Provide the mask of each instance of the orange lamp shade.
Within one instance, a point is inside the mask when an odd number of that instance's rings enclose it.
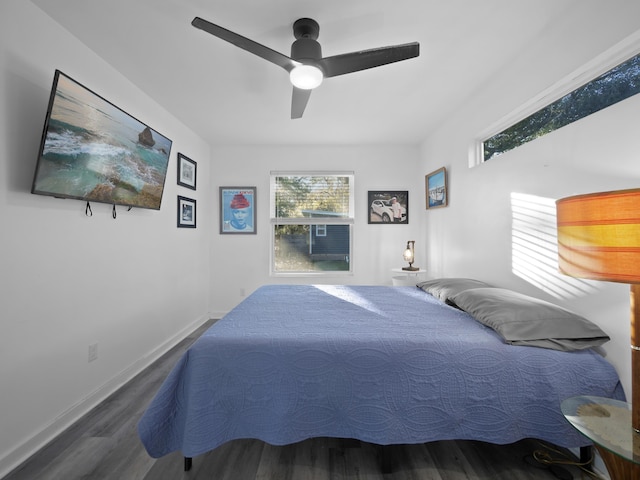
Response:
[[[575,277],[626,283],[640,283],[640,189],[626,190],[579,195],[561,199],[556,202],[557,209],[558,245],[559,268],[563,273]]]

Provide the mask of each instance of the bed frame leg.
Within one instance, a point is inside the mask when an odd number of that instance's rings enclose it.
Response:
[[[192,458],[190,457],[184,457],[184,471],[187,471],[191,470],[192,466]]]
[[[380,466],[382,474],[389,474],[392,472],[393,468],[392,460],[393,454],[391,451],[392,447],[391,445],[379,445],[380,461]]]

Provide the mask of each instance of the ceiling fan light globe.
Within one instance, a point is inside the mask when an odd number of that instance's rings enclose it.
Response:
[[[319,67],[311,65],[299,65],[290,71],[290,82],[297,88],[307,90],[313,89],[319,86],[323,80],[323,74]]]

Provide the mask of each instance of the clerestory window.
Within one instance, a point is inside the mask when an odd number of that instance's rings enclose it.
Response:
[[[569,124],[632,96],[640,92],[640,53],[578,88],[513,125],[488,138],[483,141],[483,161],[486,161]]]

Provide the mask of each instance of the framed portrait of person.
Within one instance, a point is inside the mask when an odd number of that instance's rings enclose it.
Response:
[[[256,225],[256,187],[220,187],[220,234],[256,234],[257,230]]]

